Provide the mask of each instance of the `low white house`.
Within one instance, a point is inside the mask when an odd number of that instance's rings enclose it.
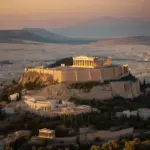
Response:
[[[139,115],[140,118],[144,120],[146,120],[150,118],[150,109],[146,108],[140,108],[137,110],[132,110],[134,111],[126,110],[122,111],[124,112],[116,112],[116,117],[118,117],[119,118],[123,116],[121,115],[128,117],[129,118],[133,116],[136,117]]]
[[[135,110],[130,112],[130,116],[135,116],[135,118],[138,114],[138,112],[139,111]]]
[[[12,101],[16,101],[19,97],[19,93],[15,93],[11,95],[10,94],[9,99]]]
[[[150,118],[150,109],[144,108],[143,109],[139,109],[138,112],[139,112],[139,116],[144,120],[146,120]]]
[[[57,104],[59,104],[59,101],[57,100],[51,100],[45,97],[41,96],[30,96],[26,95],[28,96],[24,96],[24,101],[30,108],[35,109],[39,111],[41,111],[45,112],[50,111],[55,109]]]
[[[125,110],[124,112],[123,110],[123,115],[127,117],[128,119],[130,116],[130,110]]]

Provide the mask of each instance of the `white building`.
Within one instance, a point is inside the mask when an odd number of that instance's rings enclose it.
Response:
[[[150,109],[146,108],[140,108],[137,110],[132,110],[134,111],[126,110],[122,111],[124,112],[116,112],[116,117],[118,117],[119,118],[123,116],[121,115],[123,115],[129,118],[133,116],[136,117],[139,115],[140,118],[144,120],[148,120],[150,117]]]
[[[24,101],[30,108],[35,109],[39,111],[46,111],[44,112],[48,111],[55,110],[56,106],[57,105],[59,104],[59,100],[51,100],[45,97],[41,96],[24,96]]]
[[[143,109],[138,109],[139,114],[140,118],[143,118],[141,119],[146,120],[150,118],[150,109],[146,108],[141,108]]]
[[[16,101],[19,97],[19,93],[15,93],[11,95],[10,94],[9,99],[12,101]]]
[[[130,118],[130,110],[125,110],[122,112],[124,113],[122,114],[128,118]]]
[[[138,114],[138,112],[139,111],[135,110],[130,112],[130,116],[135,116],[135,118]]]

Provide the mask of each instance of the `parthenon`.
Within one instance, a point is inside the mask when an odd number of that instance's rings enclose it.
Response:
[[[89,68],[95,68],[105,66],[109,66],[111,62],[110,57],[105,58],[93,57],[81,56],[77,56],[79,57],[73,57],[73,67],[80,67],[84,68],[82,67]]]

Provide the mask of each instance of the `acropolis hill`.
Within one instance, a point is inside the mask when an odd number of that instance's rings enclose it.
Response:
[[[29,68],[25,68],[24,73],[19,82],[23,84],[27,82],[35,82],[44,83],[47,87],[41,90],[41,94],[46,96],[51,95],[51,97],[58,99],[69,99],[72,97],[76,97],[82,99],[110,99],[117,96],[125,98],[132,98],[136,97],[140,95],[140,84],[139,80],[132,76],[129,71],[127,64],[122,66],[120,65],[115,65],[111,64],[111,60],[110,57],[104,58],[95,57],[81,56],[73,57],[73,65],[62,64],[59,66],[51,68],[45,67]],[[85,89],[81,89],[83,84]],[[84,86],[88,83],[87,87]],[[89,84],[91,85],[89,88]],[[84,90],[88,88],[88,90]]]
[[[42,67],[34,68],[25,68],[25,73],[28,72],[36,72],[40,74],[45,74],[49,75],[49,80],[51,80],[55,81],[59,83],[69,83],[80,82],[95,81],[99,81],[103,83],[104,81],[108,80],[112,80],[119,79],[125,76],[129,75],[128,65],[119,66],[117,65],[111,65],[111,61],[110,57],[105,58],[91,57],[83,56],[79,56],[77,57],[73,57],[73,65],[71,66],[65,66],[65,64],[62,64],[61,66],[53,68],[46,68]]]

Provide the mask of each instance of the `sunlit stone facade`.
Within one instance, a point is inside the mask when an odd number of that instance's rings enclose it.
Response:
[[[104,58],[95,57],[81,56],[76,56],[78,57],[73,57],[73,65],[71,66],[65,66],[65,65],[53,68],[45,68],[41,67],[35,68],[25,68],[25,73],[28,72],[36,72],[40,74],[47,74],[52,81],[55,81],[59,83],[68,83],[79,82],[98,81],[103,82],[107,80],[111,80],[120,79],[121,77],[128,76],[129,74],[129,72],[128,65],[122,65],[124,66],[118,65],[111,65],[111,61],[110,57]]]
[[[73,57],[73,67],[80,67],[85,68],[83,67],[88,68],[96,68],[104,66],[109,66],[111,64],[111,60],[110,57],[104,58],[94,57],[80,56],[76,56],[78,57]]]
[[[49,139],[54,139],[55,137],[55,131],[54,130],[50,130],[45,128],[44,129],[40,129],[39,132],[39,136],[40,138]]]

